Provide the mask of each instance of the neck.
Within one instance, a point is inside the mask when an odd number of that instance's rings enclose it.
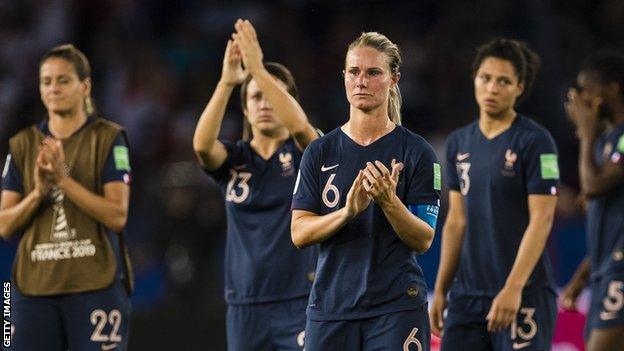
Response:
[[[79,129],[86,122],[87,118],[86,114],[82,111],[77,113],[49,113],[49,122],[48,126],[51,134],[58,139],[65,139],[69,137]]]
[[[379,108],[373,111],[367,112],[363,111],[351,106],[350,109],[350,117],[348,122],[340,128],[349,136],[349,137],[357,143],[363,146],[367,146],[390,132],[397,126],[390,120],[387,112],[387,108]]]
[[[495,137],[503,132],[508,129],[516,118],[517,114],[513,109],[510,109],[505,111],[498,114],[488,114],[487,112],[481,111],[479,121],[479,127],[484,136],[489,139]]]
[[[253,137],[250,142],[251,147],[262,157],[266,159],[270,158],[281,145],[284,140],[288,139],[289,135],[288,130],[282,128],[274,133],[262,133],[256,130],[253,130]]]

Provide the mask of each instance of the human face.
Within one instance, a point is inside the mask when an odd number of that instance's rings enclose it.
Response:
[[[284,127],[282,123],[275,115],[273,108],[266,98],[264,94],[260,89],[254,79],[252,79],[247,86],[246,99],[246,105],[244,111],[243,111],[251,126],[261,132],[270,132]],[[275,77],[274,78],[285,90],[288,87],[282,81]]]
[[[486,57],[481,63],[476,73],[474,80],[475,97],[481,111],[491,116],[498,116],[503,115],[508,111],[512,110],[518,97],[523,93],[523,84],[518,81],[518,77],[513,65],[510,61],[494,57]]]
[[[387,55],[371,47],[356,47],[347,52],[344,75],[344,81],[347,98],[350,104],[354,107],[365,112],[369,112],[382,107],[386,110],[391,87],[398,82],[398,75],[391,74]]]
[[[42,101],[49,113],[59,115],[72,114],[78,111],[83,111],[85,98],[89,96],[91,87],[89,77],[81,81],[72,63],[62,58],[53,58],[46,59],[40,68],[40,81],[39,88]]]
[[[583,102],[589,106],[592,104],[594,99],[598,97],[602,98],[603,103],[599,106],[599,116],[601,119],[605,119],[611,114],[610,95],[606,86],[601,83],[597,74],[593,72],[581,71],[577,77],[577,87],[578,95],[582,102]]]

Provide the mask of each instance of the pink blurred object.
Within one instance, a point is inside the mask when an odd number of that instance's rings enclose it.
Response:
[[[559,312],[553,340],[553,351],[584,351],[583,329],[585,324],[586,318],[584,314],[576,310],[570,310],[560,309]]]
[[[432,334],[431,335],[431,346],[430,351],[439,351],[440,349],[441,343],[441,339],[436,336]]]

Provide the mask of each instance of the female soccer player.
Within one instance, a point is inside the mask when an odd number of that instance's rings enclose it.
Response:
[[[586,343],[588,351],[624,350],[624,247],[624,135],[624,54],[606,51],[588,57],[582,65],[577,78],[577,88],[570,89],[565,107],[570,118],[575,124],[580,142],[579,167],[581,190],[588,198],[587,221],[587,235],[590,278],[592,297],[586,328]],[[600,124],[608,125],[605,131],[601,134]]]
[[[130,310],[129,295],[131,278],[122,233],[127,220],[129,196],[130,167],[126,137],[121,126],[95,116],[91,102],[90,64],[84,54],[72,45],[61,45],[48,51],[40,61],[39,74],[41,99],[47,110],[47,118],[41,123],[22,130],[10,139],[10,151],[3,174],[0,208],[0,234],[5,239],[23,230],[13,269],[13,323],[15,333],[12,345],[15,350],[126,350]]]
[[[426,301],[426,286],[414,253],[424,253],[432,243],[439,205],[440,168],[432,148],[423,138],[400,126],[400,111],[401,99],[398,86],[401,59],[398,46],[380,33],[368,32],[363,34],[349,45],[345,60],[344,83],[351,114],[347,123],[311,144],[304,154],[294,196],[291,230],[293,243],[300,248],[319,243],[320,249],[316,278],[310,296],[306,329],[306,350],[428,350],[430,346],[429,324]]]
[[[549,350],[556,318],[556,298],[549,260],[544,249],[553,221],[559,175],[556,147],[550,134],[531,120],[515,111],[516,101],[527,94],[533,82],[539,63],[539,57],[523,43],[514,40],[496,39],[480,47],[473,64],[475,97],[479,108],[479,119],[451,134],[447,141],[447,181],[449,185],[449,209],[442,236],[441,262],[438,272],[431,312],[432,331],[437,335],[442,333],[442,350],[518,350]],[[448,313],[445,321],[443,313],[446,306],[449,289]]]
[[[262,53],[253,26],[247,21],[238,20],[235,25],[236,31],[226,47],[221,79],[199,120],[194,137],[194,149],[201,164],[218,182],[224,192],[228,219],[226,251],[226,276],[225,297],[228,304],[227,319],[227,342],[229,350],[302,350],[305,325],[305,309],[315,267],[316,255],[313,248],[298,253],[290,241],[289,219],[293,188],[302,153],[306,146],[318,136],[297,101],[298,96],[293,77],[284,66],[274,63],[262,63]],[[241,83],[241,100],[247,128],[244,136],[249,135],[251,139],[233,143],[217,139],[227,103],[234,87]]]

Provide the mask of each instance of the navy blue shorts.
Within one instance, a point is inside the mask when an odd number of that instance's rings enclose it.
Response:
[[[226,325],[227,333],[227,343],[229,351],[240,351],[245,350],[254,351],[277,350],[303,350],[304,346],[305,325],[306,319],[306,309],[308,302],[308,297],[291,300],[259,304],[239,305],[229,305],[227,311]]]
[[[30,297],[22,295],[17,288],[12,290],[12,321],[15,333],[12,340],[12,350],[31,350],[64,351],[68,348],[72,351],[112,350],[119,351],[127,350],[130,312],[130,301],[127,291],[120,281],[108,288],[91,292],[51,296],[47,297]]]
[[[499,332],[491,333],[487,331],[487,322],[486,317],[491,307],[493,298],[461,296],[450,296],[449,301],[447,315],[445,320],[441,347],[441,351],[473,350],[550,350],[557,316],[556,295],[549,289],[542,290],[523,295],[520,309],[518,313],[516,323],[509,328]]]
[[[585,331],[586,340],[591,329],[599,329],[610,328],[624,325],[624,311],[622,307],[624,307],[624,273],[611,273],[592,283],[591,288],[591,301]]]
[[[308,320],[306,327],[306,351],[349,350],[393,350],[416,351],[430,351],[430,329],[427,304],[424,304],[420,309],[396,312],[366,319],[333,321],[316,321]]]

